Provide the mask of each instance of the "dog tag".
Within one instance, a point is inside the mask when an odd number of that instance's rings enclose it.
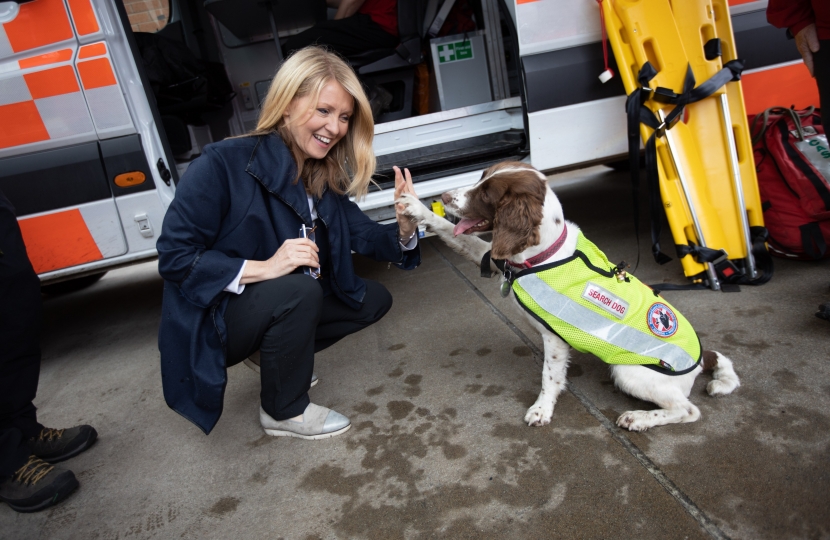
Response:
[[[511,283],[508,281],[503,281],[501,285],[500,292],[502,297],[506,297],[509,295],[511,288]]]

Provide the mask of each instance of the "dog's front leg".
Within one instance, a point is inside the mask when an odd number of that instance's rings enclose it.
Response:
[[[556,335],[545,329],[542,333],[544,344],[544,360],[542,378],[542,389],[534,405],[529,408],[524,419],[530,426],[543,426],[550,422],[555,404],[566,383],[566,377],[569,355],[569,346]]]
[[[490,250],[490,243],[472,235],[466,235],[454,236],[453,231],[454,227],[452,223],[434,213],[429,209],[417,198],[409,194],[403,194],[396,202],[401,204],[405,207],[404,214],[425,225],[452,249],[472,262],[478,265],[486,252]],[[491,263],[491,271],[499,270]]]

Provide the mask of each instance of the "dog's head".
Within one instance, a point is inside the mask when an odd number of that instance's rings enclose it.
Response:
[[[485,170],[481,178],[474,186],[447,192],[441,196],[447,212],[462,219],[454,228],[454,235],[493,230],[491,252],[494,259],[506,259],[540,243],[539,227],[543,217],[543,209],[548,192],[546,177],[530,165],[516,161],[499,163]]]

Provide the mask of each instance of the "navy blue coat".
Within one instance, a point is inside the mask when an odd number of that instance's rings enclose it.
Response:
[[[176,196],[167,211],[157,245],[160,275],[164,278],[163,311],[159,334],[159,346],[164,397],[170,407],[209,434],[221,415],[226,381],[226,354],[227,330],[223,317],[230,293],[223,290],[238,274],[245,260],[268,260],[285,240],[298,237],[301,224],[311,225],[311,214],[302,182],[293,183],[297,168],[287,148],[277,134],[225,140],[205,147],[202,155],[191,164],[178,185]],[[331,284],[334,295],[352,308],[359,309],[366,291],[365,283],[354,274],[351,251],[407,269],[415,268],[420,262],[420,250],[403,251],[398,241],[396,224],[380,225],[370,219],[347,197],[327,191],[317,203],[317,215],[325,224],[328,232],[332,270]]]

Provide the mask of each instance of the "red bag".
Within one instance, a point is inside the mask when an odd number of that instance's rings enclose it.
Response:
[[[811,108],[799,111],[782,108],[771,108],[749,120],[752,126],[754,155],[765,224],[769,232],[768,242],[772,255],[803,260],[815,260],[830,257],[830,174],[830,149],[822,125],[819,111]]]

